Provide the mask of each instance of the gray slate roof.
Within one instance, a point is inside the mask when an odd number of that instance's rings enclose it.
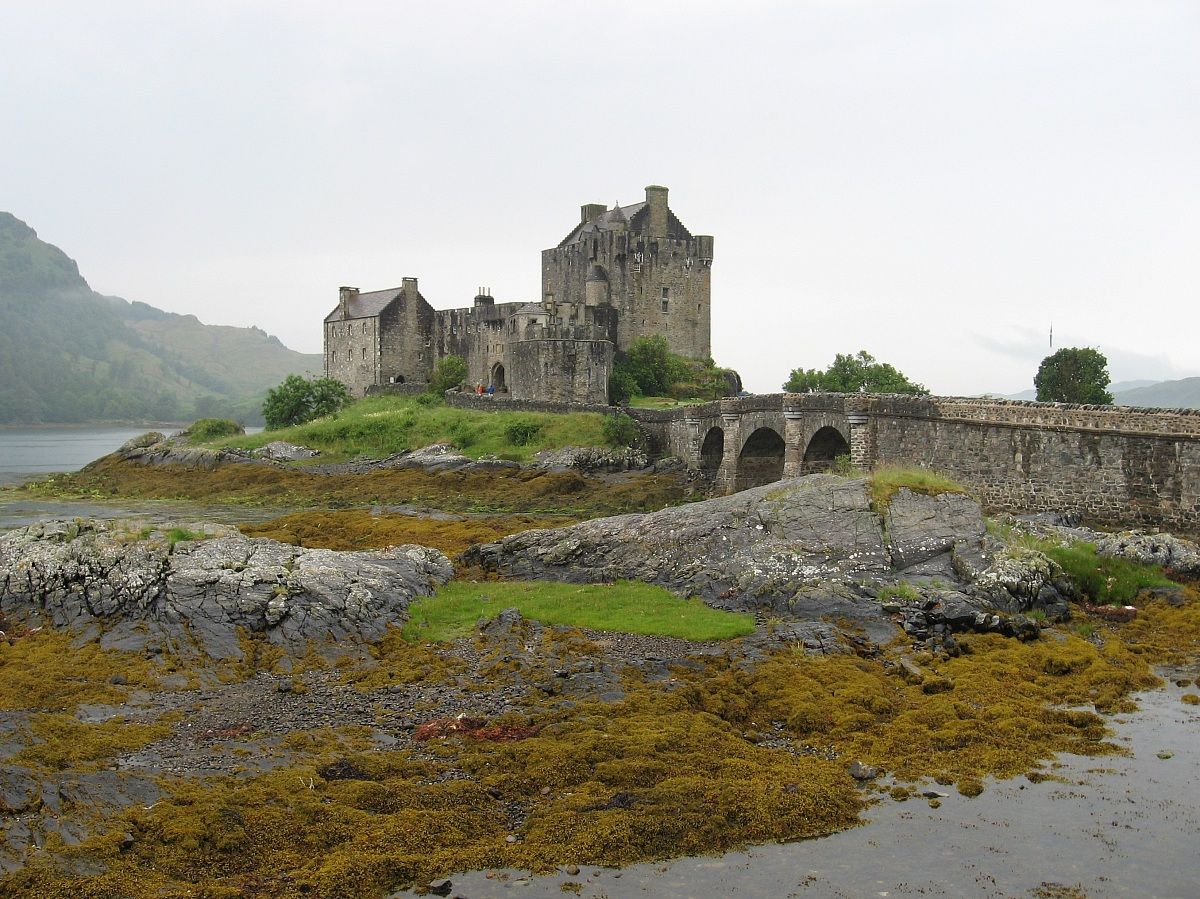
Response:
[[[628,205],[618,206],[599,215],[588,222],[577,225],[572,231],[558,246],[563,247],[587,239],[590,235],[610,230],[615,223],[627,223],[627,227],[630,232],[639,232],[644,231],[648,214],[648,204],[644,201]],[[673,212],[668,209],[668,237],[685,240],[692,238],[691,234]]]
[[[353,297],[348,304],[348,314],[345,319],[356,319],[377,316],[394,300],[398,298],[402,292],[401,286],[389,289],[360,293]],[[340,304],[323,320],[326,322],[343,321]]]

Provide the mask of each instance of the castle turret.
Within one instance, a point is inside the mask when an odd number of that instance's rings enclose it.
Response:
[[[402,277],[402,292],[406,303],[411,304],[411,308],[415,308],[419,300],[418,281],[417,277]]]

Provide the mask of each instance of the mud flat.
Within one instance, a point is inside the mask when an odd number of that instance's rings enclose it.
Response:
[[[579,873],[536,876],[513,870],[464,873],[452,877],[452,895],[472,899],[507,896],[547,897],[569,895],[613,899],[647,896],[698,899],[726,895],[746,897],[897,897],[920,896],[983,897],[1138,897],[1142,899],[1195,899],[1200,888],[1200,711],[1180,701],[1186,690],[1173,684],[1179,673],[1167,671],[1167,686],[1137,695],[1137,712],[1113,717],[1114,741],[1130,754],[1096,758],[1065,754],[1058,757],[1049,778],[1037,784],[1024,777],[988,783],[985,793],[971,800],[950,790],[935,810],[919,797],[901,803],[885,798],[867,811],[868,825],[815,840],[757,847],[712,858],[687,858],[668,863],[641,863],[621,870],[584,867]]]

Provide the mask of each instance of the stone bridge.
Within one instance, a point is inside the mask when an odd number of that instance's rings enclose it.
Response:
[[[631,409],[657,453],[677,456],[731,492],[789,477],[827,470],[843,455],[863,469],[890,464],[928,468],[946,474],[972,489],[989,508],[1013,511],[1076,511],[1091,521],[1167,527],[1186,533],[1200,533],[1200,411],[1147,409],[960,398],[824,393],[756,395],[667,410]]]

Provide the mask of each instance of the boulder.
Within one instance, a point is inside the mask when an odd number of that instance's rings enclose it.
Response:
[[[341,552],[297,547],[265,539],[251,539],[226,526],[205,526],[204,539],[171,542],[164,530],[145,536],[128,522],[86,519],[29,526],[0,536],[0,611],[21,623],[46,623],[78,631],[102,632],[104,644],[129,649],[158,645],[181,651],[196,649],[216,658],[241,658],[238,629],[258,634],[291,653],[302,654],[310,644],[357,644],[380,638],[388,626],[406,622],[408,604],[415,596],[426,595],[454,574],[450,560],[436,550],[411,544],[373,552]]]
[[[728,496],[644,514],[631,514],[588,521],[564,528],[530,530],[469,549],[463,560],[512,577],[557,580],[580,583],[629,579],[658,584],[681,593],[697,595],[712,605],[743,609],[773,598],[790,598],[804,587],[825,582],[846,583],[891,571],[879,517],[871,510],[865,482],[826,475],[814,475],[758,487]]]
[[[1167,534],[1152,534],[1137,532],[1124,532],[1116,534],[1097,534],[1095,541],[1098,553],[1107,556],[1121,558],[1145,564],[1154,564],[1190,576],[1200,576],[1200,548],[1193,542]]]
[[[252,451],[251,456],[277,462],[291,462],[304,460],[316,457],[320,454],[318,450],[282,441],[272,441],[264,446]]]
[[[963,494],[947,493],[929,497],[901,487],[890,499],[886,515],[886,527],[892,562],[897,569],[907,569],[957,550],[972,550],[980,546],[986,531],[981,509],[976,501]]]

